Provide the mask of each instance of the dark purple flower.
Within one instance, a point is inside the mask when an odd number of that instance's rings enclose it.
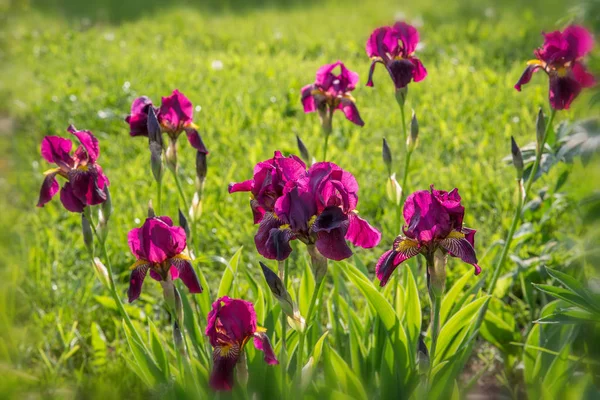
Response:
[[[295,156],[283,157],[280,151],[276,151],[273,158],[259,163],[254,168],[253,178],[249,180],[238,183],[231,183],[228,188],[229,193],[240,192],[251,192],[251,198],[250,204],[254,215],[254,222],[259,223],[266,212],[273,212],[276,200],[283,194],[283,190],[287,182],[296,180],[306,174],[306,166],[302,160]]]
[[[323,65],[317,72],[315,82],[312,84],[304,86],[301,91],[301,97],[305,113],[318,111],[321,115],[326,115],[329,119],[335,110],[341,110],[348,120],[360,126],[364,125],[356,106],[355,101],[350,92],[354,90],[359,80],[358,74],[347,69],[342,62],[338,61],[336,63]],[[333,71],[339,66],[340,72],[335,75]]]
[[[461,204],[461,199],[456,188],[450,192],[435,190],[432,185],[430,191],[425,190],[415,192],[408,197],[404,205],[403,214],[405,220],[404,233],[396,238],[391,250],[385,252],[380,258],[376,266],[376,275],[380,281],[380,285],[384,286],[397,266],[406,260],[419,254],[432,254],[437,250],[441,250],[474,266],[476,276],[480,273],[481,269],[477,264],[477,259],[474,248],[474,242],[475,230],[463,227],[464,208]]]
[[[253,339],[255,348],[263,352],[265,362],[272,366],[279,363],[274,353],[265,329],[257,326],[256,315],[253,304],[244,300],[234,299],[224,296],[215,301],[207,317],[207,327],[205,333],[208,337],[213,348],[213,368],[210,379],[210,385],[215,390],[231,390],[234,382],[234,369],[248,340]]]
[[[527,62],[527,67],[514,88],[521,92],[522,85],[529,83],[535,72],[541,69],[549,76],[549,99],[552,108],[556,110],[568,109],[573,100],[578,96],[582,89],[594,86],[596,82],[594,76],[586,70],[585,66],[581,61],[584,56],[592,50],[594,41],[593,36],[582,26],[571,25],[562,32],[558,31],[544,34],[545,39],[542,47],[534,51],[536,58]]]
[[[71,155],[72,144],[71,140],[56,136],[46,136],[43,140],[41,146],[41,155],[47,161],[55,164],[59,167],[44,172],[45,178],[42,185],[37,206],[42,208],[59,190],[59,184],[56,178],[57,174],[67,180],[60,191],[60,199],[66,209],[72,212],[83,212],[85,206],[102,204],[107,198],[105,189],[109,184],[108,178],[104,174],[100,165],[96,163],[100,153],[98,141],[90,131],[78,131],[71,125],[67,130],[79,139],[80,145]]]
[[[255,244],[260,254],[269,259],[285,260],[292,251],[289,241],[297,239],[308,245],[315,245],[317,249],[324,257],[334,260],[342,260],[351,256],[352,252],[345,240],[350,241],[353,245],[371,249],[379,243],[381,236],[380,232],[359,216],[356,210],[358,199],[358,185],[353,175],[330,162],[315,163],[302,177],[286,182],[282,194],[275,203],[273,212],[265,213],[255,237]]]
[[[419,59],[413,56],[419,41],[419,35],[416,28],[403,22],[397,22],[393,27],[381,27],[373,31],[366,44],[366,53],[372,59],[367,86],[372,87],[373,83],[372,76],[377,63],[383,64],[386,68],[392,79],[396,89],[400,89],[406,87],[411,81],[418,82],[424,79],[427,75],[427,71]]]
[[[198,132],[198,128],[193,122],[193,106],[190,100],[184,95],[176,89],[175,89],[170,96],[162,97],[160,107],[155,107],[152,102],[148,97],[144,96],[138,98],[132,103],[131,112],[124,120],[130,124],[130,136],[148,136],[148,130],[147,126],[148,116],[148,111],[151,106],[154,109],[163,133],[167,133],[170,137],[176,140],[182,132],[186,132],[188,139],[193,148],[202,153],[209,154]]]
[[[192,293],[202,293],[202,288],[189,257],[182,253],[186,246],[186,235],[184,229],[173,225],[172,220],[166,216],[147,218],[142,227],[132,229],[128,235],[128,243],[131,251],[137,261],[132,265],[128,295],[129,302],[133,302],[140,296],[144,279],[149,269],[152,278],[158,281],[172,280],[180,278]]]

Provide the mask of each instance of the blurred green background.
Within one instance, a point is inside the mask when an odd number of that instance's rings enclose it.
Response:
[[[195,120],[210,151],[204,210],[199,230],[198,266],[211,282],[217,282],[224,268],[213,256],[228,258],[243,244],[243,267],[259,277],[258,257],[253,245],[254,227],[246,196],[227,194],[227,183],[249,179],[254,164],[272,156],[273,150],[295,153],[295,134],[301,137],[312,152],[320,151],[322,138],[316,114],[304,115],[299,98],[300,87],[313,81],[317,67],[340,59],[365,82],[370,62],[363,47],[373,28],[404,18],[418,27],[423,45],[417,52],[430,74],[422,83],[410,84],[408,106],[416,111],[420,123],[419,145],[413,156],[408,191],[426,188],[433,183],[439,189],[459,188],[466,210],[465,224],[478,230],[477,250],[483,270],[492,266],[488,251],[506,233],[512,215],[514,171],[501,160],[508,154],[511,134],[522,145],[535,140],[535,117],[539,106],[547,110],[547,81],[541,73],[519,94],[513,88],[534,48],[542,43],[541,31],[558,29],[573,19],[593,29],[600,27],[600,2],[506,1],[398,2],[386,1],[208,1],[102,0],[96,1],[59,0],[53,1],[11,1],[1,5],[0,185],[2,272],[0,303],[0,397],[102,397],[113,395],[141,398],[148,392],[122,359],[128,348],[116,345],[101,362],[94,355],[92,321],[98,324],[111,343],[120,343],[115,315],[103,307],[103,291],[91,268],[80,235],[80,218],[63,210],[57,198],[41,210],[35,207],[43,172],[49,167],[39,154],[39,143],[46,134],[67,136],[67,125],[92,130],[101,141],[100,163],[110,179],[115,212],[111,224],[109,247],[124,295],[132,259],[126,241],[127,231],[144,221],[147,201],[154,196],[146,139],[130,137],[124,119],[135,96],[148,95],[156,102],[177,87],[195,104]],[[336,114],[328,158],[355,175],[360,185],[359,213],[384,232],[380,247],[355,252],[372,272],[377,258],[394,241],[395,211],[385,196],[386,173],[381,157],[381,139],[386,136],[395,154],[397,173],[402,163],[400,118],[390,80],[383,68],[377,68],[374,89],[360,85],[353,94],[366,125],[360,129]],[[600,176],[596,162],[584,168],[576,161],[565,189],[572,207],[555,215],[553,238],[563,243],[587,237],[588,229],[577,212],[577,202],[595,192]],[[148,279],[143,298],[129,309],[138,320],[147,315],[161,321],[159,286]],[[193,195],[194,153],[182,139],[179,154],[187,197]],[[569,111],[559,113],[557,121],[597,115],[587,92]],[[166,175],[162,209],[175,218],[179,200],[171,175]],[[451,282],[471,267],[452,260],[448,270]],[[555,170],[535,187],[554,181],[563,170]],[[597,48],[589,61],[594,71],[600,65]],[[517,251],[529,254],[538,250],[523,248]]]

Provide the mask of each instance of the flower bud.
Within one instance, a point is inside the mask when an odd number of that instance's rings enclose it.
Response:
[[[408,92],[408,86],[406,86],[395,90],[395,96],[397,103],[401,106],[399,107],[404,107]]]
[[[390,176],[387,182],[386,189],[386,193],[389,201],[398,206],[400,204],[402,196],[402,188],[396,179],[396,174],[394,173],[390,175]]]
[[[382,151],[382,157],[385,164],[388,170],[388,176],[392,175],[391,171],[392,165],[392,157],[391,150],[385,138],[383,138]]]
[[[102,203],[100,209],[103,215],[103,219],[105,223],[109,220],[113,212],[112,198],[111,197],[109,187],[108,185],[105,185],[104,191],[106,196],[106,200]]]
[[[297,142],[297,146],[299,150],[301,156],[304,161],[308,164],[311,162],[310,155],[310,154],[307,148],[301,139],[297,134],[296,136]]]
[[[148,203],[148,209],[147,214],[148,218],[153,218],[156,216],[155,212],[153,208],[152,200],[149,200]]]
[[[162,147],[163,142],[162,141],[162,134],[161,127],[153,107],[149,107],[148,110],[147,127],[148,133],[149,143],[156,142]]]
[[[523,178],[524,163],[521,151],[516,142],[514,138],[511,135],[511,149],[513,164],[516,170],[517,174],[517,179],[520,180]]]
[[[420,374],[427,374],[430,369],[430,362],[428,349],[426,345],[423,340],[423,336],[419,335],[418,347],[417,358],[418,369]]]
[[[541,106],[540,108],[537,116],[536,123],[536,130],[537,150],[538,152],[542,150],[541,147],[542,143],[544,140],[545,131],[546,127],[545,118]]]
[[[207,153],[202,152],[198,151],[196,155],[196,187],[198,191],[202,190],[204,185],[205,180],[207,173]]]
[[[93,262],[94,269],[97,275],[99,280],[107,287],[110,287],[110,280],[107,269],[100,259],[96,257],[94,257]]]
[[[189,225],[187,219],[180,209],[178,209],[178,212],[179,226],[183,228],[186,234],[186,237],[189,238],[191,237],[191,234]]]
[[[162,158],[163,150],[162,146],[156,142],[151,142],[149,146],[151,157],[150,156],[152,173],[156,181],[160,182],[162,178],[164,170],[163,165],[163,156]]]
[[[285,287],[280,277],[263,263],[259,262],[266,281],[272,293],[278,301],[284,313],[292,320],[294,325],[302,331],[304,328],[304,320],[299,313],[298,308]]]
[[[195,192],[193,197],[192,199],[192,203],[189,212],[189,216],[192,222],[198,221],[200,218],[202,214],[203,207],[202,206],[202,200],[200,192]]]
[[[419,130],[418,122],[415,111],[413,109],[412,114],[410,129],[410,135],[407,139],[407,146],[409,150],[409,151],[413,151],[416,146]]]
[[[93,232],[89,221],[84,212],[81,214],[82,218],[82,229],[83,237],[85,245],[87,248],[89,253],[92,255],[94,254],[94,247]]]
[[[166,155],[166,163],[167,167],[173,171],[176,171],[177,167],[177,139],[170,136],[169,137],[169,141],[165,155]]]

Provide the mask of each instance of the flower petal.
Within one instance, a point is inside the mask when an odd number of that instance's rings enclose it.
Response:
[[[338,106],[338,109],[342,110],[347,119],[355,124],[360,126],[364,126],[364,122],[361,118],[358,110],[356,106],[355,102],[347,98],[343,98]]]
[[[533,64],[535,65],[528,65],[517,82],[514,87],[517,91],[521,91],[522,85],[529,83],[532,77],[534,72],[535,72],[542,67],[538,64]]]
[[[169,262],[175,267],[178,272],[178,276],[189,290],[191,294],[192,293],[202,293],[203,290],[197,275],[193,267],[191,261],[187,257],[182,255],[178,255],[170,259]]]
[[[73,187],[72,187],[70,182],[66,182],[62,188],[60,192],[60,199],[63,205],[68,211],[75,212],[83,212],[85,205],[74,193]]]
[[[38,200],[37,207],[42,207],[51,200],[54,196],[59,190],[59,184],[56,178],[56,172],[53,172],[46,175],[43,182],[40,192],[39,198]]]
[[[459,238],[450,237],[445,239],[444,239],[439,242],[440,246],[447,250],[451,256],[459,258],[466,263],[473,265],[475,268],[475,275],[477,275],[481,272],[481,268],[477,264],[477,259],[475,251],[472,245],[469,240],[465,237]],[[470,239],[473,240],[474,232]]]
[[[269,338],[266,333],[260,330],[256,330],[258,331],[254,334],[254,338],[253,340],[255,348],[263,352],[264,354],[264,360],[267,364],[272,365],[280,364],[279,363],[276,357],[271,344]]]
[[[125,121],[130,124],[130,136],[148,136],[148,129],[147,125],[149,108],[153,106],[152,102],[147,96],[143,96],[135,99],[132,105],[131,110],[131,114],[126,117]],[[158,115],[158,111],[156,108],[156,112]]]
[[[73,125],[69,125],[67,131],[71,133],[77,137],[81,144],[84,148],[88,156],[88,163],[94,164],[98,158],[100,154],[99,143],[97,138],[93,135],[91,131],[84,130],[78,131]]]
[[[573,76],[579,83],[582,87],[586,88],[593,87],[596,83],[594,75],[588,72],[583,64],[578,62],[574,62],[572,66],[572,72]]]
[[[328,207],[320,214],[318,216],[312,226],[312,230],[315,232],[330,232],[334,229],[337,229],[343,226],[347,228],[348,222],[348,216],[344,213],[340,207],[334,207]]]
[[[301,99],[305,113],[315,112],[317,108],[316,105],[315,100],[312,94],[313,88],[314,90],[314,85],[310,84],[305,86],[301,90]]]
[[[377,60],[373,60],[370,66],[369,72],[368,75],[368,80],[366,84],[367,87],[372,87],[374,86],[372,78],[373,78],[373,74],[377,63],[379,63],[381,62]]]
[[[253,187],[254,181],[253,179],[252,179],[237,183],[230,183],[228,186],[228,191],[231,195],[231,193],[240,192],[247,192],[251,191]]]
[[[346,242],[345,235],[347,228],[340,228],[334,229],[329,232],[325,231],[321,231],[317,233],[317,239],[315,243],[317,250],[325,257],[332,260],[339,261],[348,258],[353,254]]]
[[[160,122],[164,121],[176,128],[180,128],[192,122],[193,112],[193,106],[190,100],[184,95],[176,89],[175,89],[169,97],[162,97],[160,112]]]
[[[144,280],[147,274],[150,264],[146,263],[142,263],[134,268],[131,273],[128,291],[128,299],[129,303],[133,302],[140,296]]]
[[[379,244],[381,237],[381,233],[366,221],[354,213],[351,213],[349,217],[349,226],[345,238],[350,241],[353,245],[362,247],[363,248],[373,248]]]
[[[396,59],[387,64],[387,68],[390,75],[392,79],[396,89],[400,89],[405,87],[409,84],[413,77],[415,66],[409,59]]]
[[[549,99],[551,107],[556,110],[569,109],[572,102],[579,94],[582,89],[582,85],[577,80],[570,76],[559,77],[557,76],[551,76],[549,82]]]
[[[260,224],[254,239],[257,250],[263,257],[270,259],[285,260],[291,253],[292,249],[289,243],[294,237],[292,231],[288,228],[282,226],[283,222],[278,219],[271,213],[266,213]]]
[[[574,25],[570,25],[563,32],[563,36],[568,44],[569,54],[573,60],[583,57],[592,50],[594,43],[594,39],[591,33],[585,27]]]
[[[72,148],[72,142],[68,139],[56,136],[45,136],[41,144],[41,154],[44,159],[50,163],[54,163],[62,167],[69,168],[74,163],[69,153]]]
[[[241,350],[239,344],[227,345],[226,344],[215,347],[213,351],[213,367],[210,378],[210,385],[213,390],[222,391],[228,391],[232,389],[234,381],[234,370],[239,358]]]
[[[413,81],[416,82],[422,81],[427,75],[427,70],[419,59],[415,57],[411,57],[410,60],[413,64],[414,68],[412,72]]]
[[[399,237],[394,241],[393,249],[386,252],[381,256],[376,265],[376,275],[380,282],[380,286],[382,287],[386,285],[395,269],[403,262],[419,254],[420,249],[414,241],[400,237]]]
[[[384,60],[384,61],[389,59],[389,55],[395,56],[398,51],[398,37],[395,33],[394,29],[386,26],[387,27],[381,27],[374,30],[367,41],[366,46],[366,50],[367,56],[371,58],[378,57]]]
[[[393,27],[395,36],[402,42],[402,53],[405,57],[411,54],[415,51],[419,41],[419,35],[417,29],[411,25],[404,22],[396,22]]]
[[[202,139],[200,135],[196,129],[191,127],[190,127],[185,128],[185,129],[188,140],[191,146],[199,152],[204,154],[208,154],[209,153],[204,144]]]

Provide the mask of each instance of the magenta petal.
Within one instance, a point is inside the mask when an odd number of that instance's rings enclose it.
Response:
[[[148,113],[149,107],[153,107],[152,101],[146,96],[141,96],[143,97],[136,98],[132,104],[131,110],[131,114],[126,117],[125,121],[129,123],[130,127],[130,135],[133,136],[148,136]],[[155,110],[156,114],[158,114],[158,109]],[[160,117],[157,115],[158,119]]]
[[[392,274],[399,265],[408,259],[419,254],[419,249],[416,247],[412,247],[404,252],[394,251],[396,250],[390,250],[386,252],[381,256],[376,265],[376,275],[380,282],[381,287],[385,286]],[[399,237],[394,243],[394,248],[403,239]]]
[[[572,72],[573,76],[578,82],[582,87],[586,88],[593,87],[596,83],[594,75],[588,72],[583,64],[578,62],[574,62],[572,66]]]
[[[69,167],[74,163],[69,153],[72,148],[72,143],[70,140],[56,136],[45,136],[41,144],[41,154],[44,159],[50,163],[54,163],[62,167]]]
[[[314,223],[311,229],[315,232],[331,232],[333,229],[337,229],[343,226],[346,228],[348,224],[348,216],[338,207],[327,207],[323,212],[319,214]]]
[[[388,71],[392,79],[396,89],[400,89],[405,87],[409,84],[413,77],[413,72],[415,69],[415,65],[408,59],[398,59],[390,62],[387,66]]]
[[[165,121],[176,127],[179,127],[192,122],[193,110],[193,106],[190,100],[184,95],[176,89],[175,89],[169,97],[162,97],[160,112],[161,122]]]
[[[335,77],[331,72],[342,63],[339,61],[331,64],[326,64],[319,68],[316,74],[315,84],[321,88],[328,89],[332,84]]]
[[[422,190],[409,195],[404,205],[403,214],[407,228],[405,228],[405,233],[408,237],[419,240],[421,242],[429,242],[435,239],[439,239],[447,237],[453,227],[452,221],[448,212],[437,199],[435,199],[433,194],[428,191]]]
[[[579,94],[582,90],[582,86],[577,80],[570,76],[561,77],[551,76],[549,82],[549,99],[551,107],[556,110],[569,109],[572,102]]]
[[[131,273],[128,291],[128,299],[129,303],[133,302],[139,297],[141,293],[144,280],[147,274],[149,268],[149,264],[142,264],[134,269]]]
[[[252,190],[254,181],[251,179],[238,183],[230,183],[228,187],[228,191],[229,193],[242,192],[248,192]]]
[[[312,85],[307,85],[302,88],[301,91],[301,99],[305,113],[308,113],[316,111],[316,106],[314,98],[312,94],[313,88],[314,90],[314,85],[310,84]]]
[[[85,205],[79,198],[75,196],[73,189],[70,182],[66,182],[62,188],[60,192],[60,199],[64,207],[69,211],[78,213],[83,212]]]
[[[403,43],[402,53],[406,56],[413,53],[415,50],[419,41],[419,36],[418,32],[416,28],[404,22],[396,22],[393,27],[395,32],[396,37]]]
[[[353,245],[365,248],[373,248],[379,244],[381,237],[381,233],[373,227],[365,220],[353,213],[349,218],[349,224],[347,233],[345,238],[350,241]]]
[[[214,347],[218,343],[219,335],[225,335],[229,342],[241,343],[248,338],[254,335],[256,331],[256,315],[253,304],[247,301],[238,299],[234,299],[224,296],[213,303],[213,310],[209,313],[208,320],[214,319],[215,326],[207,325],[207,334],[211,339],[211,343]],[[216,319],[214,314],[216,312]]]
[[[563,33],[564,40],[568,43],[569,53],[573,60],[583,57],[592,50],[594,43],[594,39],[591,33],[584,27],[575,25],[571,25],[564,30]]]
[[[98,158],[100,154],[99,143],[97,138],[89,131],[85,130],[79,131],[71,124],[66,130],[76,136],[86,151],[88,155],[88,161],[90,164],[94,164]]]
[[[239,352],[242,351],[236,343],[235,348],[221,349],[221,346],[215,347],[213,354],[213,368],[210,377],[209,383],[212,389],[218,391],[228,391],[232,389],[234,382],[234,370],[239,358]],[[227,353],[227,356],[223,356],[222,353]]]
[[[348,120],[359,126],[364,126],[364,122],[361,118],[358,110],[355,103],[351,99],[343,98],[338,107],[338,109],[341,109]]]
[[[37,207],[42,207],[51,200],[54,196],[59,190],[59,186],[58,182],[55,177],[57,173],[49,173],[44,179],[40,192],[39,198],[38,200]]]
[[[451,256],[459,258],[463,261],[469,264],[474,264],[478,263],[475,251],[473,247],[469,241],[465,238],[460,239],[456,238],[446,238],[439,242],[442,247],[449,252]]]
[[[373,60],[370,66],[370,67],[368,75],[368,80],[366,84],[367,87],[372,87],[374,86],[372,78],[373,78],[373,74],[375,69],[376,64],[380,61]]]
[[[366,44],[366,52],[369,58],[377,57],[381,58],[385,61],[389,59],[389,55],[396,56],[399,48],[398,43],[398,38],[393,28],[389,27],[380,27],[373,31]]]
[[[169,260],[176,269],[178,273],[178,276],[189,290],[191,294],[192,293],[202,293],[202,289],[203,290],[197,275],[190,261],[186,259],[178,258],[173,258]]]
[[[538,65],[528,65],[517,82],[514,87],[517,91],[521,91],[522,85],[529,83],[532,77],[534,72],[535,72],[540,68],[542,68]]]
[[[315,243],[317,250],[325,257],[332,260],[339,261],[348,258],[353,254],[346,242],[345,237],[345,229],[341,228],[337,228],[329,232],[325,231],[321,231],[317,233],[317,239]]]
[[[414,82],[418,82],[424,80],[427,75],[427,70],[419,59],[411,56],[410,61],[413,63],[414,67],[412,74]]]
[[[255,332],[253,340],[255,348],[263,352],[264,354],[264,361],[270,365],[274,365],[279,364],[272,347],[269,338],[266,333],[262,332]]]
[[[260,224],[254,240],[258,252],[264,257],[270,259],[276,259],[280,261],[285,260],[291,254],[292,249],[289,243],[294,237],[293,232],[288,228],[281,228],[282,222],[278,220],[269,213],[265,215]]]
[[[209,153],[205,146],[201,137],[196,129],[191,128],[187,128],[185,129],[188,139],[188,140],[191,146],[199,152],[204,154],[208,154]]]
[[[343,83],[340,84],[340,90],[346,92],[354,90],[359,81],[359,77],[358,73],[352,71],[347,68],[344,64],[340,62],[341,72],[339,76],[339,80]]]

